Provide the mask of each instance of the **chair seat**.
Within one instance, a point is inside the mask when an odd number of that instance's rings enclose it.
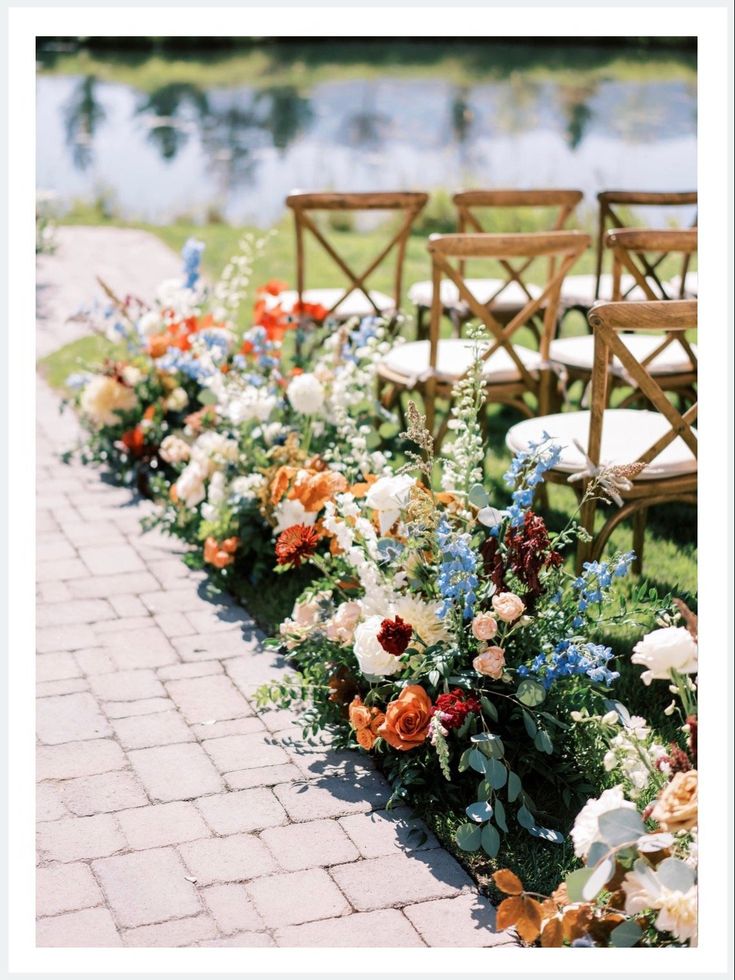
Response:
[[[529,302],[528,296],[517,282],[509,282],[492,302],[491,309],[501,312],[520,310]],[[487,305],[506,281],[502,279],[473,279],[467,278],[465,282],[469,291],[474,295],[480,304]],[[443,308],[464,313],[468,310],[467,303],[460,299],[458,288],[453,281],[445,279],[441,281],[440,294]],[[433,290],[431,280],[416,282],[408,289],[408,298],[416,307],[431,308]],[[543,291],[537,286],[528,283],[528,292],[532,298],[537,298]]]
[[[603,465],[623,465],[633,462],[671,428],[668,422],[660,413],[645,410],[621,409],[606,409],[603,419],[600,460]],[[545,431],[562,448],[560,460],[555,469],[563,473],[574,473],[586,468],[586,460],[574,444],[575,438],[583,448],[588,446],[590,411],[576,411],[525,420],[511,427],[506,436],[506,445],[512,453],[526,451],[530,442],[540,442]],[[690,475],[697,473],[697,460],[681,437],[677,437],[637,476],[636,481],[652,480]]]
[[[550,346],[550,359],[569,368],[591,372],[594,358],[594,338],[591,334],[554,340]],[[646,369],[650,375],[661,376],[688,373],[693,371],[692,363],[686,351],[678,341],[673,341],[650,362],[646,364]],[[663,335],[626,334],[622,333],[618,336],[638,362],[643,361],[654,352],[663,340]],[[623,366],[616,356],[611,365],[613,374],[622,378],[625,374]],[[692,350],[696,355],[696,345],[692,345]]]
[[[596,276],[592,274],[576,274],[565,277],[562,285],[561,296],[561,304],[566,307],[574,306],[589,307],[599,300],[611,300],[613,291],[613,277],[611,273],[603,273],[600,278],[599,296],[595,296]],[[626,300],[644,301],[648,299],[641,287],[636,282],[632,275],[624,274],[621,278],[621,293]],[[631,292],[627,293],[630,288]]]
[[[381,367],[392,376],[402,379],[409,385],[425,379],[429,373],[430,341],[416,341],[398,345],[391,350],[381,362]],[[462,377],[473,363],[473,345],[467,339],[441,339],[438,344],[436,376],[439,381],[451,383]],[[506,349],[500,348],[484,362],[483,373],[489,383],[505,383],[521,380],[521,374]],[[539,353],[519,345],[513,345],[514,350],[526,368],[531,372],[535,372],[542,362]]]
[[[684,287],[683,298],[698,298],[698,275],[697,271],[686,272],[684,279]],[[681,275],[676,275],[666,283],[668,295],[672,298],[679,298],[681,294]]]
[[[344,298],[335,309],[332,315],[342,319],[375,315],[375,310],[361,290],[353,289]],[[328,310],[344,295],[344,290],[339,288],[316,288],[305,290],[303,294],[304,303],[319,305]],[[294,290],[287,290],[267,299],[269,308],[278,305],[287,312],[291,311],[298,300],[298,293]],[[371,297],[381,313],[392,313],[396,307],[394,301],[390,296],[378,291],[369,291]]]

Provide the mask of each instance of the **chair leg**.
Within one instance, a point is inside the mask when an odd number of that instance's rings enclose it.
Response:
[[[632,570],[634,574],[640,575],[642,572],[645,534],[645,530],[647,519],[647,508],[641,508],[634,513],[633,518],[633,549],[635,553],[635,558],[632,565]]]

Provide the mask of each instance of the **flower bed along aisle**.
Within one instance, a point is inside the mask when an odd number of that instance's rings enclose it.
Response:
[[[515,925],[524,943],[588,945],[689,944],[696,937],[696,627],[689,610],[640,587],[623,603],[615,584],[629,573],[633,553],[614,553],[574,575],[567,560],[580,532],[574,520],[553,534],[534,507],[537,489],[560,452],[551,435],[514,459],[506,475],[508,499],[491,501],[484,485],[486,448],[478,417],[484,401],[480,355],[484,337],[474,333],[474,367],[459,387],[450,425],[455,437],[438,459],[416,404],[408,403],[408,431],[386,443],[391,421],[376,399],[376,365],[390,348],[386,325],[372,318],[337,327],[317,308],[285,314],[276,300],[284,284],[270,282],[258,292],[253,325],[240,335],[235,325],[246,292],[255,244],[249,239],[211,290],[199,279],[200,246],[186,243],[184,282],[164,283],[154,306],[111,297],[102,319],[119,352],[95,370],[77,375],[75,401],[88,434],[81,458],[106,465],[125,483],[137,485],[159,502],[154,523],[190,544],[189,564],[207,568],[216,585],[242,597],[278,575],[297,600],[271,642],[286,649],[293,671],[259,690],[258,703],[299,708],[306,734],[327,733],[335,745],[369,753],[392,782],[392,803],[412,803],[465,862],[482,886],[504,896],[498,923]],[[632,715],[615,694],[621,664],[607,638],[623,628],[641,637],[631,661],[644,666],[643,683],[662,688],[649,721]],[[585,491],[605,499],[616,475],[606,471]],[[293,344],[304,311],[316,326]],[[666,706],[667,684],[677,696]]]

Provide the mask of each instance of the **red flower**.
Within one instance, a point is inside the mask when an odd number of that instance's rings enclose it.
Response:
[[[298,524],[285,529],[279,536],[276,543],[275,550],[278,565],[291,566],[297,568],[308,558],[315,553],[319,540],[319,533],[314,527]]]
[[[407,648],[411,639],[413,628],[411,624],[404,622],[400,616],[396,616],[395,620],[386,619],[382,621],[380,630],[377,635],[377,640],[385,651],[395,656],[400,656]]]
[[[523,596],[524,601],[529,609],[533,608],[534,600],[544,591],[539,576],[542,569],[560,566],[564,557],[558,552],[553,550],[546,526],[542,518],[531,511],[527,511],[524,518],[524,524],[516,528],[509,528],[505,538],[505,554],[497,538],[489,537],[480,548],[483,557],[485,572],[495,585],[497,590],[502,591],[506,589],[505,576],[510,572],[524,584],[527,590]]]
[[[443,727],[447,729],[455,729],[461,727],[467,716],[472,713],[479,713],[481,709],[480,701],[458,688],[437,697],[432,714],[438,715]]]

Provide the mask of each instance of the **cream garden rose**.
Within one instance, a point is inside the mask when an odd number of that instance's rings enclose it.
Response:
[[[335,614],[326,626],[325,633],[330,641],[345,644],[349,643],[353,640],[354,632],[362,612],[359,602],[349,601],[340,605]]]
[[[636,810],[635,804],[624,798],[621,785],[603,791],[599,798],[589,799],[576,818],[571,833],[576,856],[585,859],[591,846],[599,837],[599,817],[605,813],[622,808]]]
[[[522,615],[525,610],[525,605],[519,596],[511,592],[505,592],[494,595],[492,599],[492,606],[498,618],[507,623],[512,623]]]
[[[187,442],[177,435],[172,434],[167,436],[163,439],[159,448],[159,454],[164,461],[173,464],[187,461],[190,456],[190,448]]]
[[[400,659],[384,649],[377,638],[384,618],[377,615],[368,618],[357,626],[354,635],[353,651],[363,674],[376,677],[390,676],[403,669]]]
[[[366,496],[366,503],[368,507],[377,511],[379,516],[380,532],[385,535],[399,518],[401,511],[408,503],[411,489],[415,483],[415,479],[407,474],[382,477],[371,485]]]
[[[318,414],[323,408],[326,396],[324,387],[315,375],[310,373],[303,373],[293,378],[287,388],[287,396],[294,410],[302,414],[310,416]]]
[[[175,483],[176,498],[187,507],[192,509],[205,499],[205,482],[207,475],[206,471],[198,461],[190,461]]]
[[[665,627],[651,632],[635,645],[631,659],[631,663],[648,668],[641,674],[641,680],[648,686],[653,679],[669,680],[673,669],[681,674],[692,674],[698,672],[698,645],[685,627]]]
[[[85,387],[81,395],[80,404],[81,411],[97,426],[114,425],[120,423],[119,412],[132,410],[137,404],[137,397],[132,389],[122,384],[115,378],[104,375],[99,375],[92,378]]]

